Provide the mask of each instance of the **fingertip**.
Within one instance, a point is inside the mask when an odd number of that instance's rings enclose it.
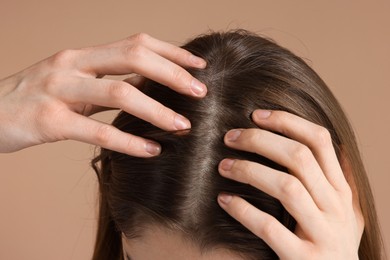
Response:
[[[193,94],[194,95],[198,97],[202,97],[206,96],[207,92],[207,86],[198,80],[199,79],[193,78],[191,82],[191,90]]]
[[[194,67],[202,69],[206,68],[207,64],[207,62],[203,59],[199,57],[192,54],[191,53],[190,59],[191,63]]]
[[[219,169],[221,173],[225,173],[226,172],[231,171],[232,168],[234,163],[235,163],[235,160],[234,159],[226,158],[222,160],[219,164]]]
[[[231,201],[233,197],[232,195],[225,193],[220,193],[218,196],[218,202],[219,202],[221,206],[227,206]]]
[[[157,143],[149,141],[145,145],[145,150],[148,154],[152,156],[156,156],[160,154],[161,154],[161,150],[162,150],[160,145]]]
[[[240,129],[235,129],[228,131],[225,135],[225,143],[235,142],[240,136],[242,134],[242,130]]]
[[[270,110],[256,109],[256,110],[252,112],[251,116],[252,120],[257,121],[264,120],[270,117],[271,113],[271,111]]]
[[[178,130],[187,130],[191,128],[191,123],[188,119],[183,116],[177,113],[174,119],[174,125],[177,131]]]

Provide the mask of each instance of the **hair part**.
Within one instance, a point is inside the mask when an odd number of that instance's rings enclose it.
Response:
[[[287,169],[261,156],[228,148],[223,141],[224,133],[233,128],[258,128],[249,117],[255,109],[283,110],[299,116],[324,127],[330,132],[335,150],[339,158],[342,146],[346,159],[352,164],[353,176],[357,186],[365,222],[365,229],[359,249],[359,259],[381,259],[382,245],[374,203],[368,180],[356,143],[355,136],[341,107],[324,82],[302,59],[270,40],[242,30],[220,33],[215,33],[199,36],[182,47],[207,61],[207,69],[187,69],[190,73],[208,86],[208,94],[203,100],[181,95],[153,81],[148,81],[143,89],[147,95],[190,119],[192,126],[188,133],[166,132],[123,111],[114,120],[113,125],[123,131],[159,142],[163,147],[161,155],[151,158],[137,158],[102,148],[100,153],[92,163],[99,179],[100,197],[100,212],[96,245],[93,259],[122,259],[120,236],[122,231],[129,238],[142,235],[142,230],[150,224],[157,224],[187,234],[189,239],[203,251],[222,246],[243,255],[249,259],[278,259],[276,255],[266,243],[248,230],[219,207],[216,196],[221,192],[236,193],[261,210],[272,215],[290,230],[294,230],[296,222],[278,200],[251,186],[224,178],[218,172],[218,163],[226,157],[250,160],[287,173]]]

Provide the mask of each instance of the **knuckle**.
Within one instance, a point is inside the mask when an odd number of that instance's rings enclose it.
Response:
[[[175,81],[182,81],[183,79],[187,79],[187,75],[183,69],[179,67],[174,67],[172,70],[171,74],[172,76],[172,80]],[[190,82],[190,80],[187,81]]]
[[[72,49],[66,49],[56,53],[56,54],[51,57],[50,62],[51,60],[51,65],[57,67],[63,67],[72,64],[73,61],[77,51]]]
[[[242,177],[247,184],[253,184],[255,181],[255,175],[254,171],[253,166],[252,164],[246,161],[238,163],[242,165],[239,165],[240,168],[242,168]]]
[[[308,165],[310,163],[313,157],[313,155],[310,149],[306,146],[299,143],[296,143],[295,147],[293,148],[291,152],[292,152],[291,156],[294,164],[297,170],[303,171],[307,164]]]
[[[131,38],[132,43],[139,44],[141,45],[148,41],[150,38],[150,36],[148,34],[141,32],[140,33],[134,34]]]
[[[98,143],[102,146],[106,146],[110,141],[112,137],[113,133],[111,126],[107,125],[100,125],[97,129],[95,133],[95,137]]]
[[[256,231],[260,236],[264,237],[268,237],[273,234],[274,234],[277,227],[277,223],[273,218],[269,217],[262,222],[262,224],[257,226],[257,230]]]
[[[116,102],[120,102],[125,99],[129,96],[132,90],[132,87],[126,83],[120,81],[116,81],[116,82],[111,83],[108,88],[108,94],[109,98],[110,98]]]
[[[247,219],[249,214],[250,208],[251,207],[248,203],[244,203],[239,207],[237,209],[236,216],[238,220],[242,220]]]
[[[328,129],[324,128],[326,127],[319,126],[317,130],[315,132],[315,137],[318,144],[322,146],[320,147],[330,145],[332,142],[331,135]]]
[[[123,47],[123,52],[125,57],[129,59],[137,61],[138,60],[142,59],[145,53],[145,47],[139,44],[133,44],[135,45],[127,46]]]
[[[242,139],[245,140],[246,140],[247,144],[251,146],[249,147],[253,147],[256,146],[259,141],[262,137],[262,131],[257,129],[246,129],[248,130],[243,130],[243,135],[246,137]]]
[[[286,175],[285,177],[281,179],[281,190],[282,196],[284,196],[286,198],[290,198],[294,197],[295,198],[300,197],[300,196],[302,193],[302,185],[298,179],[291,175]]]

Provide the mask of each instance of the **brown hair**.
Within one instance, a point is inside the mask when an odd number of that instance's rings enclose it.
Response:
[[[104,149],[93,161],[93,166],[97,173],[100,189],[100,211],[97,237],[93,259],[123,259],[121,244],[121,231],[129,238],[141,235],[146,224],[157,224],[183,232],[202,252],[219,245],[241,254],[249,259],[277,259],[277,255],[261,240],[222,210],[217,203],[217,195],[223,191],[237,194],[262,210],[274,216],[290,230],[294,230],[296,222],[276,199],[250,186],[223,178],[218,172],[217,165],[224,157],[239,158],[254,161],[287,172],[284,168],[263,157],[245,152],[228,149],[223,142],[224,133],[233,128],[257,128],[250,119],[250,114],[257,108],[288,111],[327,128],[331,134],[338,157],[342,146],[346,158],[352,165],[353,174],[357,187],[365,223],[365,227],[359,250],[359,260],[381,259],[382,246],[373,197],[352,129],[339,104],[326,85],[320,78],[302,59],[270,40],[242,30],[223,33],[213,33],[197,37],[182,47],[207,61],[207,69],[189,69],[189,72],[208,86],[208,95],[200,100],[181,95],[155,82],[149,81],[143,90],[146,94],[190,119],[192,127],[189,133],[181,134],[163,131],[122,111],[112,124],[124,131],[157,141],[162,145],[162,155],[152,158],[137,158]]]

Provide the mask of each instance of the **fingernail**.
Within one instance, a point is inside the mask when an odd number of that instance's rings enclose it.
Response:
[[[203,59],[194,55],[191,55],[190,59],[192,63],[202,68],[204,68],[206,65],[206,61]]]
[[[174,123],[177,130],[183,130],[191,128],[191,124],[190,124],[189,120],[182,116],[178,114],[175,116]]]
[[[206,93],[206,89],[205,85],[198,80],[194,78],[191,83],[191,89],[193,93],[197,96],[202,96]]]
[[[154,155],[159,155],[161,152],[161,146],[159,144],[152,142],[148,142],[147,144],[146,142],[145,149],[149,154]]]
[[[236,160],[230,159],[224,159],[221,163],[221,169],[225,171],[230,171],[235,161]]]
[[[243,132],[240,130],[232,130],[228,132],[226,136],[227,140],[231,142],[233,142],[237,140],[241,134]]]
[[[271,114],[271,111],[267,110],[263,110],[257,109],[259,110],[254,111],[253,116],[254,116],[258,119],[264,119],[268,118]]]
[[[232,195],[230,195],[222,193],[222,194],[219,195],[219,200],[224,204],[229,204],[232,199]]]

